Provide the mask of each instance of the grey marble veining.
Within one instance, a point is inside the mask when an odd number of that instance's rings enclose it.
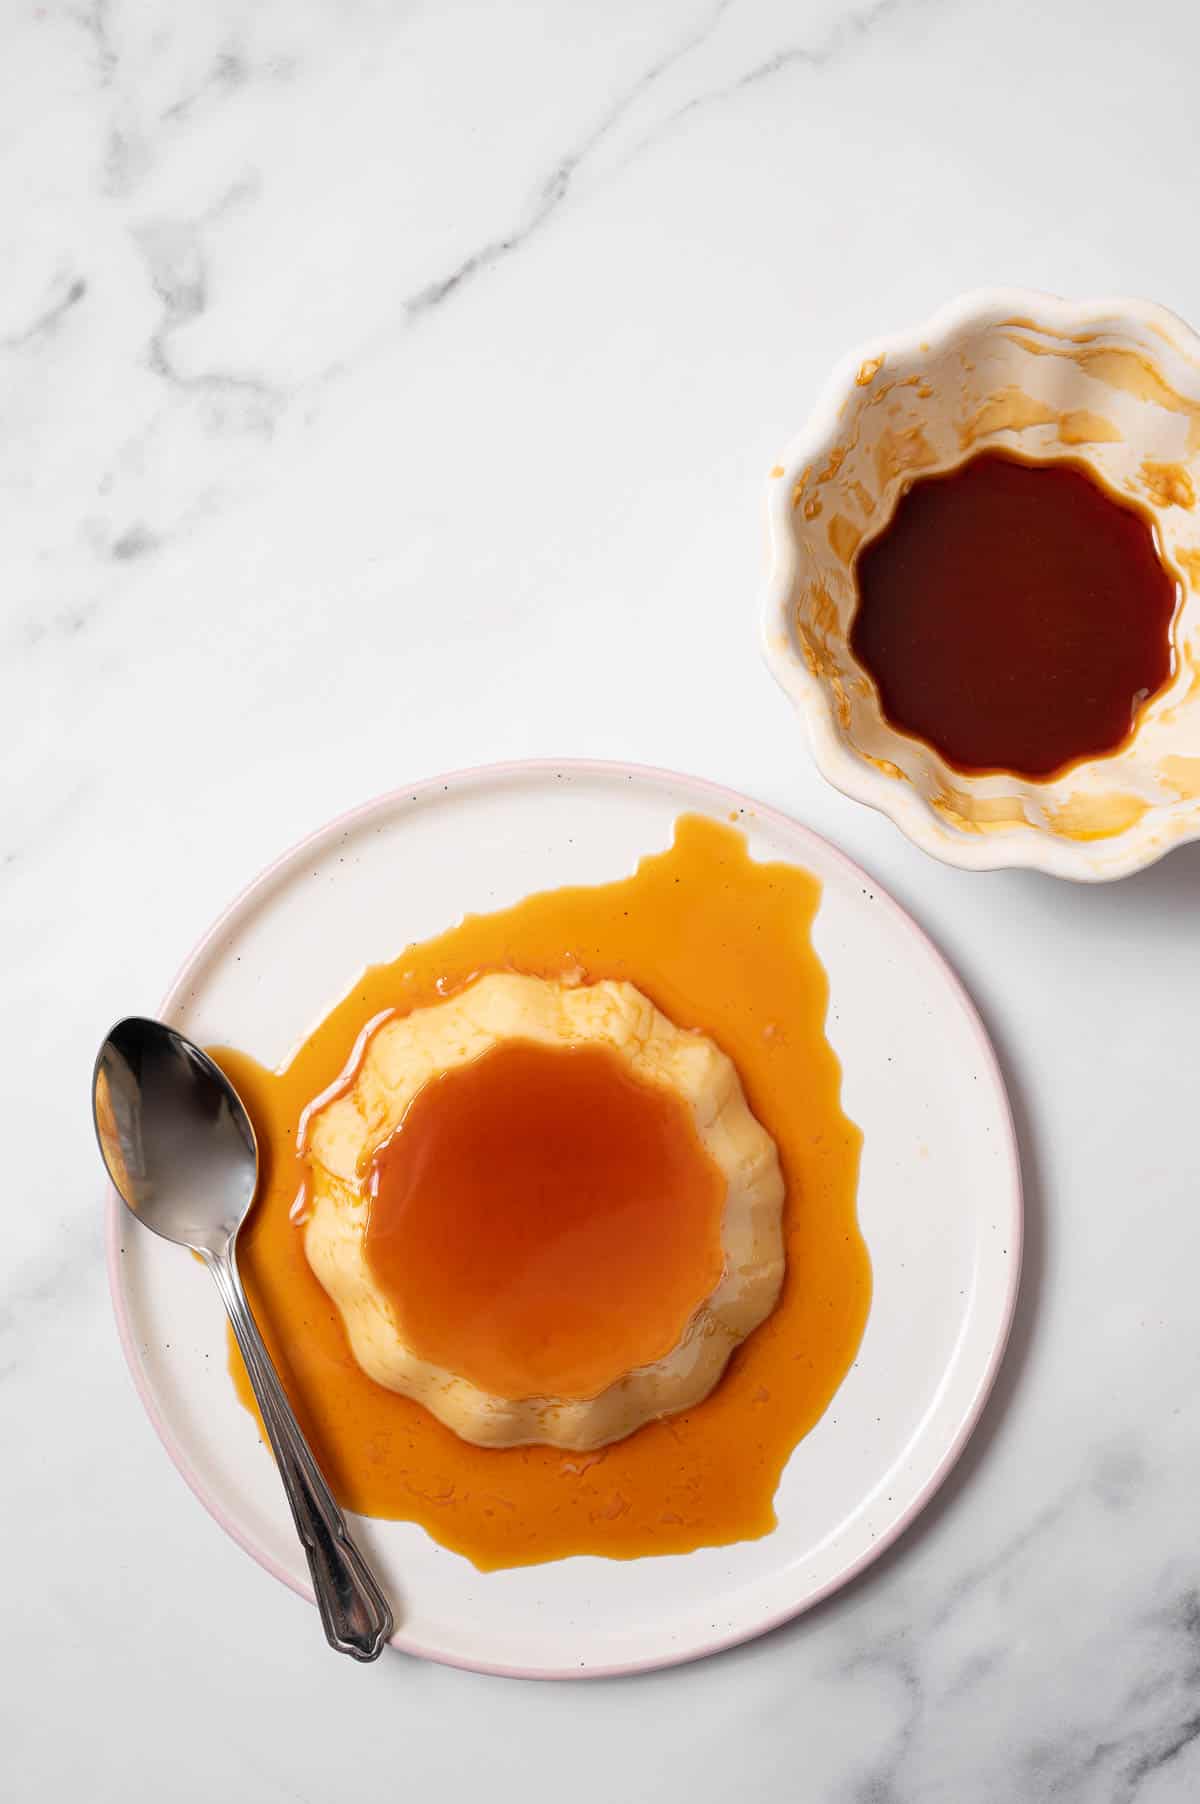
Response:
[[[1185,0],[990,6],[985,0],[667,0],[602,8],[221,0],[189,10],[155,0],[13,1],[0,20],[0,709],[7,757],[0,823],[7,1243],[0,1264],[0,1426],[9,1454],[0,1504],[9,1552],[0,1710],[5,1798],[334,1803],[347,1789],[468,1799],[788,1800],[788,1804],[1184,1804],[1200,1795],[1200,1481],[1196,1048],[1198,847],[1109,892],[943,870],[819,782],[754,645],[765,475],[846,348],[985,281],[1148,296],[1200,317],[1200,259],[1192,228],[1200,14]],[[218,1533],[172,1470],[132,1394],[108,1314],[86,1087],[96,1040],[118,1013],[154,1007],[183,956],[234,891],[284,846],[337,810],[399,780],[493,758],[561,752],[690,767],[785,806],[862,859],[944,945],[982,1005],[1013,1090],[1030,1193],[1029,1260],[1011,1354],[977,1437],[932,1509],[877,1566],[805,1619],[737,1652],[673,1673],[566,1689],[493,1681],[395,1659],[366,1674],[327,1659],[306,1610]]]

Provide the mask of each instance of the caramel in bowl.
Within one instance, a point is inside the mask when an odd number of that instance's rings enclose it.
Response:
[[[804,717],[817,764],[834,786],[888,814],[915,843],[947,862],[969,868],[1024,866],[1090,882],[1126,875],[1200,833],[1200,339],[1180,320],[1150,303],[1126,300],[1075,303],[1026,291],[988,290],[962,297],[917,330],[873,344],[844,361],[801,437],[773,473],[769,501],[773,561],[762,618],[768,665]],[[1014,768],[985,768],[953,757],[881,693],[859,607],[864,581],[902,502],[920,483],[991,452],[1030,464],[1068,464],[1126,512],[1146,521],[1170,600],[1157,596],[1159,631],[1168,634],[1154,678],[1138,695],[1128,732],[1043,770],[1027,757]],[[1058,707],[1064,719],[1044,718],[1041,737],[1047,745],[1070,746],[1064,718],[1075,700],[1070,679],[1085,685],[1104,667],[1111,630],[1098,610],[1096,633],[1080,637],[1039,707]],[[930,685],[939,646],[926,637]],[[908,694],[920,697],[921,671],[911,669]],[[960,717],[961,743],[981,740]]]

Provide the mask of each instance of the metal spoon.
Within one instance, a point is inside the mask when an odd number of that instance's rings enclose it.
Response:
[[[383,1593],[354,1542],[293,1413],[253,1317],[238,1272],[235,1240],[255,1194],[259,1156],[252,1124],[235,1089],[216,1064],[186,1038],[152,1019],[130,1018],[117,1023],[99,1049],[93,1079],[93,1116],[100,1149],[116,1191],[137,1219],[165,1239],[197,1252],[213,1274],[228,1312],[262,1416],[306,1556],[325,1634],[332,1647],[361,1661],[376,1660],[393,1631],[392,1614]]]

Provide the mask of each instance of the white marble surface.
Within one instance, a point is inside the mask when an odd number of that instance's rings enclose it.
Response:
[[[1194,210],[1200,14],[1190,0],[890,0],[451,4],[5,0],[0,9],[0,553],[6,770],[2,824],[6,1239],[0,1279],[5,1634],[0,1652],[0,1793],[7,1799],[339,1801],[352,1796],[717,1802],[746,1797],[843,1804],[1178,1804],[1200,1795],[1200,1582],[1196,1110],[1200,845],[1120,887],[1081,893],[1032,876],[972,877],[933,866],[881,822],[822,787],[754,646],[766,473],[836,357],[857,339],[981,282],[1143,294],[1200,315]],[[690,767],[788,807],[861,858],[931,929],[971,984],[1001,1047],[1021,1126],[1029,1192],[1029,1261],[1013,1349],[981,1430],[937,1505],[880,1566],[806,1620],[742,1651],[672,1674],[568,1688],[494,1681],[392,1658],[364,1671],[326,1655],[310,1613],[226,1541],[176,1477],[135,1400],[109,1318],[86,1090],[94,1042],[114,1014],[154,1006],[178,960],[229,895],[280,847],[346,804],[411,776],[494,758],[575,752]]]

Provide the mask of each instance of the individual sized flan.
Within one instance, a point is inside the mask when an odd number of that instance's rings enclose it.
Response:
[[[774,1142],[750,1111],[733,1062],[704,1034],[679,1029],[629,981],[582,984],[503,972],[485,975],[445,1000],[388,1020],[371,1034],[349,1085],[313,1105],[306,1128],[310,1215],[305,1232],[306,1259],[340,1312],[356,1362],[377,1383],[419,1401],[466,1442],[497,1447],[536,1443],[587,1451],[622,1438],[648,1422],[695,1406],[714,1388],[735,1348],[770,1314],[784,1278],[783,1180]]]

